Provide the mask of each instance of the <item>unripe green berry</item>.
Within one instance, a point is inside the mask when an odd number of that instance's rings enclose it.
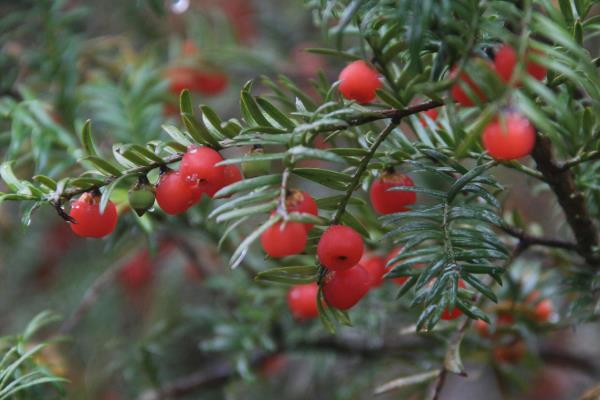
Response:
[[[269,173],[271,169],[271,160],[254,160],[241,163],[241,167],[244,177],[249,178],[265,175]],[[246,155],[249,156],[259,156],[264,154],[263,148],[256,146],[251,149]]]
[[[155,189],[148,181],[145,177],[139,180],[137,184],[130,189],[128,193],[128,198],[130,207],[135,211],[138,216],[141,216],[151,208],[153,207],[155,200]]]

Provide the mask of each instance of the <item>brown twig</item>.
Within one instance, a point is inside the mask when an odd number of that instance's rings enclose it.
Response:
[[[521,246],[527,247],[537,245],[542,246],[559,248],[572,251],[577,251],[577,244],[572,242],[542,237],[532,236],[512,226],[505,225],[500,227],[504,232],[518,239]]]
[[[535,146],[531,154],[536,163],[537,168],[543,175],[545,180],[549,185],[557,197],[558,201],[564,212],[568,223],[573,231],[577,244],[576,250],[586,261],[589,265],[597,267],[600,266],[600,255],[596,253],[594,249],[598,244],[598,233],[594,223],[588,212],[583,195],[577,188],[572,174],[569,169],[563,169],[554,159],[552,152],[552,144],[549,138],[538,134]]]

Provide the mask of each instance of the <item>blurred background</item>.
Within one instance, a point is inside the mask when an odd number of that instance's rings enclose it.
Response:
[[[286,305],[287,287],[258,284],[252,279],[256,272],[276,265],[257,251],[236,271],[227,269],[227,259],[242,236],[234,232],[222,249],[216,248],[224,229],[206,217],[214,205],[206,199],[186,215],[175,218],[158,214],[145,226],[123,208],[118,232],[101,241],[78,239],[49,206],[33,210],[22,204],[3,203],[0,207],[0,335],[18,334],[36,314],[49,309],[62,317],[42,330],[27,343],[33,347],[38,339],[51,342],[35,359],[35,365],[71,380],[64,394],[59,387],[38,393],[41,399],[148,400],[158,398],[203,399],[371,399],[376,387],[399,377],[438,368],[445,352],[445,340],[456,324],[443,322],[432,335],[417,335],[411,330],[419,311],[407,309],[407,300],[394,301],[397,286],[388,281],[351,311],[354,327],[341,327],[333,337],[317,321],[295,322]],[[309,94],[317,96],[309,83],[321,70],[332,83],[343,63],[304,50],[328,45],[301,0],[84,0],[0,0],[0,153],[5,160],[15,159],[14,172],[23,179],[42,172],[53,177],[75,175],[80,154],[77,135],[86,119],[91,119],[97,143],[109,151],[115,142],[144,143],[166,137],[160,126],[166,123],[178,124],[177,92],[189,86],[196,104],[208,104],[223,118],[239,118],[239,91],[246,81],[265,75],[276,80],[283,73]],[[512,267],[507,283],[498,294],[509,306],[536,296],[552,301],[548,319],[542,321],[516,320],[500,344],[473,328],[460,348],[469,377],[449,377],[441,399],[575,399],[600,380],[600,333],[598,322],[574,326],[567,313],[572,305],[547,264],[568,269],[570,260],[532,248]],[[503,199],[508,218],[551,236],[562,236],[565,228],[554,223],[559,212],[547,190],[531,191],[531,183],[503,170],[502,181],[512,189],[510,197]],[[383,398],[422,399],[423,386],[410,386],[379,397]],[[321,189],[310,187],[315,198]],[[126,190],[114,194],[126,198]]]

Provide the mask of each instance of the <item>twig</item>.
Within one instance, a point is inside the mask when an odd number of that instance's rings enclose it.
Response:
[[[577,244],[577,251],[586,261],[589,265],[597,267],[600,266],[600,255],[596,254],[594,249],[598,244],[598,233],[593,221],[588,212],[583,195],[578,190],[570,170],[563,170],[555,161],[552,154],[552,144],[549,138],[538,134],[535,146],[531,155],[535,160],[538,170],[543,174],[545,179],[557,197],[558,201],[564,212],[568,223],[573,231]]]
[[[588,161],[600,160],[600,151],[595,150],[585,153],[583,153],[571,159],[564,161],[559,167],[561,171],[565,171],[575,166]]]
[[[78,325],[81,320],[88,311],[96,302],[101,292],[110,285],[112,284],[121,268],[121,264],[115,263],[96,279],[93,283],[86,291],[82,299],[77,308],[71,316],[70,318],[64,321],[59,330],[60,334],[68,334],[74,327]]]
[[[532,236],[514,227],[506,225],[499,227],[506,233],[518,239],[519,239],[520,245],[526,247],[537,245],[542,246],[559,248],[572,251],[577,251],[577,244],[572,242],[549,238]]]

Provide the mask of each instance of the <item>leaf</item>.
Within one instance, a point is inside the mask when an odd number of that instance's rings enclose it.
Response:
[[[281,182],[282,174],[274,174],[261,176],[255,178],[245,179],[235,183],[227,186],[221,189],[215,194],[214,198],[226,197],[238,192],[255,189],[261,187],[275,184]]]
[[[103,214],[105,210],[111,195],[115,188],[125,179],[129,178],[131,177],[127,175],[123,175],[118,177],[112,181],[109,185],[105,186],[100,201],[99,206],[100,214]]]
[[[267,100],[261,97],[257,97],[256,101],[261,108],[275,121],[281,126],[286,129],[291,131],[296,127],[296,123],[292,120],[285,114],[277,109],[274,105]]]
[[[238,267],[244,259],[250,245],[264,232],[280,220],[280,216],[275,216],[270,218],[266,221],[254,231],[245,238],[236,249],[230,259],[230,265],[233,270]]]
[[[332,162],[343,163],[346,161],[343,158],[331,152],[324,150],[311,148],[299,145],[298,145],[291,148],[287,150],[288,155],[292,156],[292,160],[294,161],[302,159],[319,159]]]
[[[448,203],[451,203],[455,197],[461,190],[464,186],[476,177],[480,175],[488,169],[495,164],[495,161],[491,161],[484,164],[478,166],[472,169],[468,172],[455,181],[455,182],[450,188],[447,193]]]
[[[191,140],[182,132],[177,128],[175,126],[169,125],[162,125],[163,130],[174,140],[178,143],[186,147],[190,146],[193,144]]]
[[[295,266],[276,268],[260,272],[255,277],[255,281],[266,281],[289,284],[308,283],[314,282],[317,277],[318,268],[313,265],[311,266]]]
[[[231,211],[220,214],[216,219],[216,223],[224,222],[232,219],[264,213],[271,211],[275,209],[277,205],[277,199],[268,203],[261,204],[235,209]]]
[[[269,127],[273,126],[263,115],[258,105],[250,93],[252,85],[252,81],[248,81],[244,86],[241,92],[240,101],[242,112],[244,116],[247,120],[248,124],[252,124],[260,126]]]
[[[119,176],[121,175],[121,171],[117,166],[106,160],[102,158],[95,156],[87,156],[78,161],[89,161],[95,166],[105,175]]]
[[[338,172],[316,168],[296,168],[292,170],[294,174],[333,189],[340,190],[346,190],[347,186],[351,181],[351,176]]]
[[[91,128],[91,119],[87,119],[82,129],[81,138],[82,143],[84,151],[85,151],[86,155],[93,156],[97,156],[98,154],[93,140]]]

